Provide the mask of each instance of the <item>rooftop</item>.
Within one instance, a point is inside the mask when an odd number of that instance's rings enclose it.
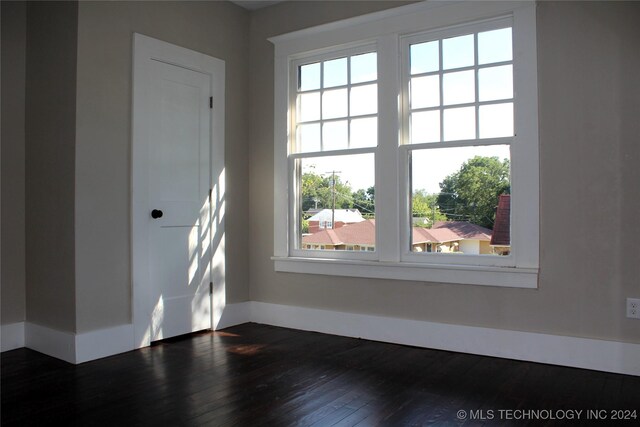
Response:
[[[358,209],[335,209],[335,222],[351,223],[355,223],[365,221]],[[333,217],[332,209],[323,209],[309,218],[308,221],[331,221]]]
[[[457,221],[450,221],[446,222],[437,222],[432,229],[417,227],[412,227],[412,243],[442,243],[461,240],[482,240],[487,241],[491,240],[492,231],[488,229],[472,223]],[[363,220],[359,222],[350,224],[334,229],[328,229],[309,235],[303,236],[302,243],[329,245],[375,245],[375,219]]]

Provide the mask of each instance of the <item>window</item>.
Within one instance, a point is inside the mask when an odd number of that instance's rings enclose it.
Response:
[[[510,201],[510,148],[514,135],[514,115],[512,19],[506,18],[445,30],[440,30],[403,38],[403,84],[408,95],[403,98],[403,130],[406,134],[404,141],[408,146],[410,209],[411,213],[409,250],[414,253],[447,253],[461,255],[508,255],[502,248],[510,246],[510,242],[501,241],[497,247],[493,234],[503,228],[510,229],[510,216],[496,226],[497,206],[501,196]],[[432,242],[439,245],[434,252]]]
[[[354,243],[375,242],[373,199],[366,194],[375,194],[375,149],[377,145],[377,54],[374,46],[365,46],[354,49],[342,50],[323,55],[308,57],[292,62],[291,75],[290,104],[296,106],[292,114],[292,134],[296,135],[291,148],[289,171],[293,179],[291,186],[297,190],[292,200],[295,209],[290,231],[295,237],[292,250],[308,249],[308,244],[331,241],[326,250],[354,251]],[[362,222],[368,223],[350,227]]]
[[[430,1],[276,37],[275,126],[275,269],[281,271],[534,288],[537,283],[538,245],[538,167],[535,4],[527,2],[463,3],[434,3]]]

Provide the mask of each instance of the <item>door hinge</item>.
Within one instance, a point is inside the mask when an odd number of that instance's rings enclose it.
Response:
[[[209,106],[211,110],[213,107],[213,97],[210,97],[209,100]]]
[[[213,284],[214,283],[210,282],[209,287],[209,294],[212,295],[213,293]]]

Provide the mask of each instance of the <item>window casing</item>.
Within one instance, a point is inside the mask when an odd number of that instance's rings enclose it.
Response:
[[[274,257],[276,270],[295,272],[518,287],[536,287],[538,260],[538,158],[535,22],[535,4],[518,2],[474,3],[429,3],[408,6],[277,37],[272,40],[276,46],[275,131]],[[511,163],[511,250],[508,256],[461,255],[436,252],[431,242],[422,253],[411,252],[411,158],[413,153],[435,149],[499,145],[508,147]],[[313,251],[300,244],[300,215],[299,202],[300,162],[309,156],[368,154],[375,158],[375,192],[376,244],[365,251]],[[298,128],[303,121],[296,117],[299,112],[299,69],[301,65],[368,52],[377,52],[377,145],[333,150],[301,150]],[[440,69],[413,73],[409,62],[411,46],[435,40],[442,46],[443,40],[469,34],[474,38],[474,64],[448,69],[442,62],[442,48],[439,52]],[[513,57],[507,60],[479,61],[478,34],[512,27]],[[513,134],[487,135],[481,126],[484,107],[494,105],[513,106]],[[487,68],[502,71],[512,67],[513,89],[511,93],[493,100],[482,96],[479,80]],[[460,106],[473,110],[474,128],[472,137],[447,138],[445,118],[449,111]],[[431,141],[416,141],[411,134],[411,115],[426,111],[438,111],[440,131],[438,137]],[[437,105],[411,106],[410,80],[436,75],[439,87]],[[473,99],[446,99],[446,79],[456,72],[473,75]]]

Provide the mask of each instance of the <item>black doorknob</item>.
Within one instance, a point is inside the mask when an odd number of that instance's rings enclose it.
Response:
[[[163,212],[162,210],[154,209],[151,212],[151,216],[153,219],[157,219],[162,217],[163,216]]]

